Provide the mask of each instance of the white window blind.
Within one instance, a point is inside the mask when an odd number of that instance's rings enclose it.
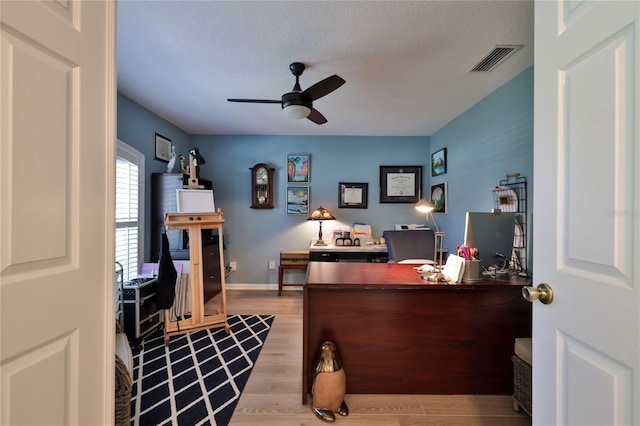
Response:
[[[137,277],[143,252],[142,242],[143,230],[144,171],[144,155],[118,140],[118,152],[116,160],[116,185],[115,214],[116,224],[115,247],[115,259],[123,266],[123,278],[125,282]]]

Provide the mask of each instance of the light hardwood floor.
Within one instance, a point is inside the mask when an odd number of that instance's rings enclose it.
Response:
[[[325,424],[312,413],[309,407],[301,404],[302,375],[302,291],[294,289],[285,291],[279,298],[276,291],[256,290],[227,290],[227,310],[229,314],[274,314],[276,318],[230,422],[231,426],[270,425],[284,426],[303,425],[320,425]],[[345,398],[350,410],[349,416],[337,418],[335,423],[341,425],[376,426],[447,425],[531,425],[531,417],[514,411],[511,396],[459,395],[362,395],[348,394]],[[348,367],[344,366],[346,371],[348,380]]]

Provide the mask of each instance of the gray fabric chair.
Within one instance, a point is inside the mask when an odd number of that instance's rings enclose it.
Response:
[[[435,235],[433,230],[387,230],[382,232],[387,246],[389,263],[427,263],[426,261],[434,261]]]

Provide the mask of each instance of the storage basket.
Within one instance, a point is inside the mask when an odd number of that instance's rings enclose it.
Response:
[[[115,360],[115,426],[130,426],[131,422],[131,407],[132,385],[132,380],[128,370],[123,361],[116,355]]]
[[[513,355],[512,358],[513,365],[514,387],[513,395],[514,403],[514,408],[517,412],[521,407],[527,414],[531,415],[532,399],[531,393],[532,385],[532,366],[517,355]]]

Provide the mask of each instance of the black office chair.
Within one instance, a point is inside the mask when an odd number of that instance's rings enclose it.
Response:
[[[431,263],[434,261],[435,235],[433,230],[385,230],[383,236],[387,245],[389,263],[411,263],[420,264]]]

